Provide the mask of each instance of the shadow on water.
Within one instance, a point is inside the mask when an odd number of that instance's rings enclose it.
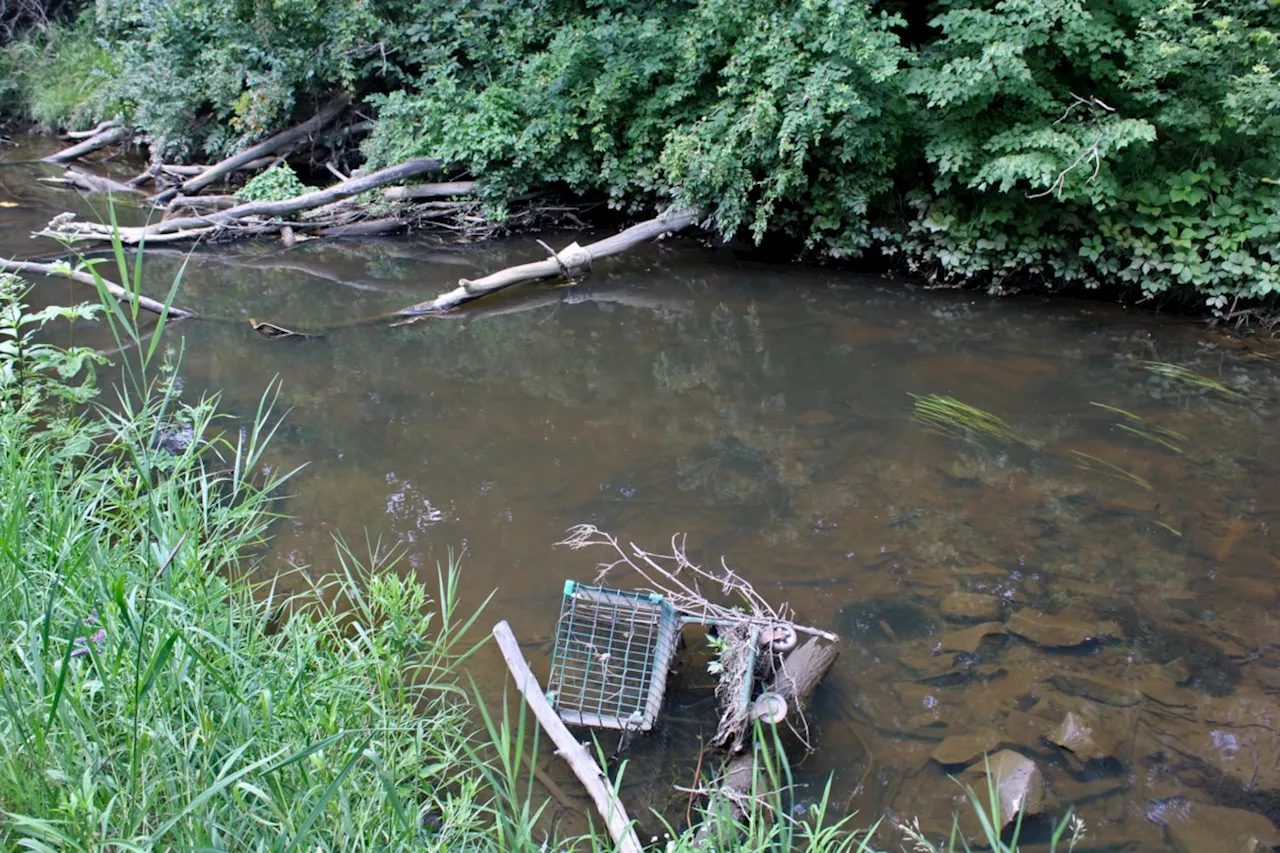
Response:
[[[489,616],[509,619],[543,676],[564,578],[593,579],[591,556],[551,548],[569,525],[586,521],[640,545],[660,547],[684,531],[695,560],[728,560],[769,597],[790,601],[802,619],[843,633],[843,653],[815,700],[816,752],[798,768],[800,804],[833,772],[838,803],[870,816],[888,809],[939,828],[949,823],[956,788],[934,753],[973,741],[1017,749],[1038,760],[1059,803],[1076,805],[1095,849],[1163,849],[1168,805],[1186,800],[1280,815],[1280,692],[1279,547],[1270,535],[1278,504],[1275,455],[1280,387],[1274,354],[1150,315],[1071,300],[1006,301],[913,289],[855,275],[753,263],[677,239],[601,264],[581,290],[548,289],[473,315],[396,327],[340,329],[310,342],[264,342],[246,323],[251,316],[305,329],[381,314],[434,295],[460,277],[543,254],[530,238],[459,248],[414,238],[207,247],[193,255],[183,283],[183,304],[232,322],[185,322],[184,393],[221,390],[229,410],[249,412],[271,378],[279,375],[290,412],[274,464],[311,463],[298,478],[266,569],[302,564],[321,574],[334,565],[332,533],[379,538],[404,550],[403,567],[433,581],[436,562],[465,547],[465,583],[472,603],[496,588]],[[639,815],[654,807],[679,820],[688,802],[670,786],[691,784],[699,747],[715,724],[704,654],[695,641],[675,678],[666,724],[630,746],[627,794]],[[1001,417],[1027,441],[997,448],[929,432],[913,419],[912,395],[945,395]],[[0,174],[19,206],[0,210],[0,255],[50,251],[25,236],[75,199],[33,183],[37,166]],[[1243,393],[1234,399],[1143,368],[1144,361],[1186,365]],[[1068,713],[1089,722],[1097,750],[1086,758],[1053,742]],[[159,294],[186,256],[166,249],[148,260],[148,287]],[[1096,402],[1186,438],[1175,449],[1116,425],[1134,422]],[[477,658],[477,678],[495,692],[506,673],[496,653]],[[86,296],[64,282],[39,284],[50,301]],[[103,343],[101,328],[77,327],[76,342]],[[575,791],[564,770],[546,760],[549,771]]]

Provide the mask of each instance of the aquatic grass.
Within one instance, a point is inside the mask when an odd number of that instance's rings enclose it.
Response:
[[[1187,443],[1187,436],[1174,430],[1154,424],[1136,414],[1117,407],[1097,402],[1090,402],[1091,405],[1120,416],[1124,419],[1114,424],[1117,429],[1162,446],[1171,451],[1180,454],[1185,451],[1181,445]]]
[[[1146,370],[1200,390],[1214,392],[1233,399],[1244,399],[1246,395],[1227,386],[1216,380],[1180,365],[1165,362],[1149,361],[1144,361],[1140,363]]]
[[[1149,491],[1153,490],[1151,483],[1144,478],[1115,464],[1094,455],[1077,450],[1071,450],[1072,454],[1078,458],[1078,467],[1110,476],[1133,483]]]
[[[914,401],[913,408],[914,418],[929,431],[972,444],[994,443],[1003,445],[1016,444],[1029,444],[1007,422],[995,415],[951,397],[933,394],[923,395],[909,394]]]

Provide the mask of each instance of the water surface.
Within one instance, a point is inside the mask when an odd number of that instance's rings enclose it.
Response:
[[[532,236],[463,247],[422,236],[206,247],[190,257],[178,301],[213,318],[176,325],[186,345],[180,376],[187,396],[221,390],[228,411],[248,415],[275,376],[289,412],[272,464],[310,463],[295,481],[264,572],[305,565],[317,576],[334,567],[334,535],[399,553],[398,568],[435,583],[436,566],[463,551],[465,603],[474,606],[495,590],[484,624],[509,619],[543,678],[564,579],[592,580],[597,555],[552,547],[570,525],[586,522],[655,551],[683,532],[694,560],[732,565],[772,599],[791,602],[799,619],[843,634],[842,656],[816,698],[811,730],[817,751],[797,769],[802,801],[832,772],[838,809],[919,817],[925,826],[946,828],[959,791],[932,755],[948,737],[989,738],[1037,759],[1062,810],[1072,804],[1089,827],[1085,850],[1167,850],[1164,822],[1196,801],[1280,817],[1280,624],[1275,613],[1280,548],[1269,532],[1277,511],[1277,348],[1266,340],[1239,341],[1188,322],[1101,303],[1053,299],[994,299],[820,269],[756,263],[679,238],[600,263],[581,287],[542,289],[453,317],[404,325],[342,326],[429,298],[463,278],[542,255]],[[698,746],[715,724],[701,652],[694,648],[675,678],[665,726],[629,747],[628,805],[682,817]],[[0,255],[34,256],[57,248],[27,236],[58,211],[88,209],[77,196],[33,182],[47,167],[6,166],[1,175]],[[913,395],[944,394],[1003,417],[1023,442],[979,445],[929,432],[913,419]],[[1092,726],[1098,754],[1085,758],[1046,741],[1069,711]],[[314,341],[265,341],[250,329],[248,318],[331,332]],[[186,255],[168,248],[149,255],[146,287],[161,294]],[[1144,362],[1179,364],[1239,392],[1234,396],[1153,372]],[[1026,624],[1043,612],[1058,629],[1100,637],[1058,648]],[[505,674],[496,652],[477,658],[475,676],[496,697]],[[86,297],[76,284],[40,282],[47,299]],[[982,620],[997,623],[982,642],[957,633]],[[101,328],[78,327],[77,342],[102,343]],[[568,773],[546,758],[546,768],[575,792]]]

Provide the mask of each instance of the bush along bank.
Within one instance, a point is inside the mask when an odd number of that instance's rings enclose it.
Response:
[[[800,241],[811,258],[845,258],[878,253],[927,278],[1003,291],[1023,286],[1095,288],[1230,314],[1265,306],[1280,281],[1280,108],[1280,5],[1236,0],[1063,0],[958,0],[946,3],[708,0],[671,3],[501,4],[408,0],[350,4],[312,0],[259,4],[176,0],[159,13],[141,0],[98,0],[74,24],[41,29],[8,46],[3,59],[14,71],[0,96],[14,109],[53,126],[118,118],[160,159],[222,157],[310,116],[334,93],[350,93],[373,123],[347,122],[343,128],[366,134],[359,153],[371,170],[426,156],[481,182],[486,215],[498,218],[513,198],[554,190],[606,201],[628,212],[669,208],[701,210],[721,236],[780,236]],[[350,151],[333,136],[320,144]]]

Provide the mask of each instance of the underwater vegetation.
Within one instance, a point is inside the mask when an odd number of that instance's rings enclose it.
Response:
[[[995,415],[951,397],[933,394],[923,395],[910,394],[914,401],[913,414],[916,421],[932,432],[975,445],[990,444],[1010,445],[1015,444],[1029,444],[1007,422]]]
[[[1117,429],[1160,445],[1175,453],[1183,453],[1183,445],[1188,439],[1180,432],[1157,425],[1138,415],[1117,407],[1097,402],[1090,402],[1091,405],[1120,416],[1122,419],[1114,424]]]
[[[1200,390],[1215,392],[1234,399],[1243,399],[1245,395],[1240,392],[1230,388],[1218,381],[1193,371],[1183,366],[1165,362],[1145,361],[1140,364],[1147,370],[1158,375],[1166,377]]]

